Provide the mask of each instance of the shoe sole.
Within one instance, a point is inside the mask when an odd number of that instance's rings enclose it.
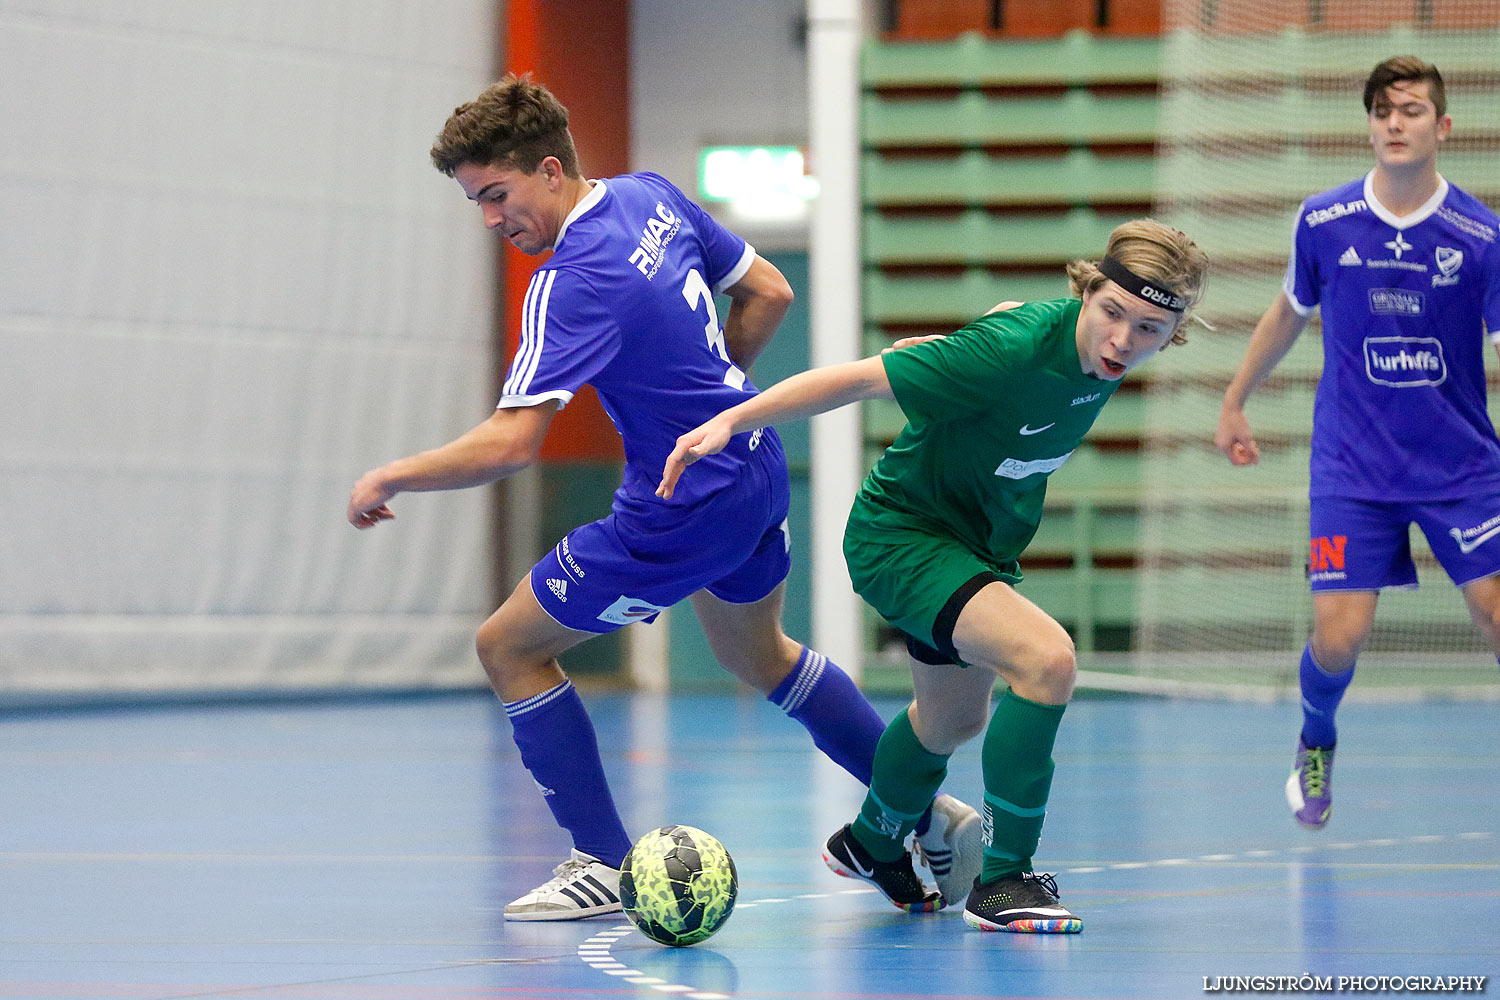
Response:
[[[622,905],[618,903],[587,908],[563,908],[513,911],[508,908],[504,913],[504,919],[508,921],[568,921],[585,919],[596,916],[623,912]]]
[[[1044,934],[1080,933],[1082,929],[1082,920],[1076,917],[1060,919],[1042,919],[1026,918],[1013,920],[1003,924],[994,922],[965,910],[963,916],[965,923],[981,931]]]
[[[907,913],[930,913],[943,908],[944,904],[942,898],[929,902],[907,904],[891,899],[877,883],[856,871],[851,869],[829,852],[825,847],[822,852],[822,858],[827,866],[837,875],[865,882],[875,887],[893,906]]]

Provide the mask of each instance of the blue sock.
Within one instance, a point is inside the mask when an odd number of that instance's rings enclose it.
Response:
[[[503,704],[524,764],[539,787],[558,824],[572,836],[575,848],[617,869],[632,846],[612,799],[603,769],[594,728],[582,702],[570,680],[563,683],[531,698]]]
[[[1354,666],[1339,674],[1327,674],[1316,662],[1309,643],[1305,648],[1300,663],[1301,702],[1304,718],[1301,741],[1307,747],[1332,748],[1336,743],[1335,714],[1340,701],[1353,676]]]
[[[846,673],[823,655],[804,646],[795,668],[766,698],[809,731],[816,746],[827,756],[867,787],[871,782],[876,746],[887,726]],[[930,822],[930,807],[919,820],[918,833],[924,833]]]
[[[804,646],[794,669],[767,697],[790,717],[807,728],[818,748],[867,787],[871,780],[876,745],[887,726],[843,670],[822,655]]]

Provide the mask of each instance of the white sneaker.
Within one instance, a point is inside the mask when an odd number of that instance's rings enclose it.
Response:
[[[974,808],[948,794],[939,794],[933,802],[931,822],[928,831],[914,840],[917,856],[930,870],[946,905],[954,906],[963,901],[968,894],[983,865],[982,821],[980,816]]]
[[[573,849],[570,858],[554,869],[554,878],[507,905],[504,911],[504,919],[515,921],[556,921],[581,919],[603,914],[620,912],[622,908],[619,899],[619,871],[605,865],[596,858]]]

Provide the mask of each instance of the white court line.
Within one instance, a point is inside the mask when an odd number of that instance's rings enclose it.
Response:
[[[1093,874],[1108,870],[1128,870],[1207,863],[1233,862],[1248,859],[1274,858],[1280,855],[1297,855],[1309,853],[1320,848],[1346,850],[1364,847],[1388,847],[1406,844],[1430,844],[1453,840],[1475,840],[1491,838],[1492,834],[1486,831],[1473,831],[1451,835],[1431,834],[1397,838],[1375,838],[1363,841],[1341,841],[1318,845],[1299,845],[1276,850],[1260,849],[1248,850],[1238,854],[1206,854],[1193,859],[1181,858],[1168,858],[1149,861],[1126,861],[1105,865],[1070,867],[1059,871],[1068,874]]]
[[[1300,855],[1320,847],[1345,850],[1363,847],[1389,847],[1407,844],[1431,844],[1454,840],[1482,840],[1494,836],[1488,831],[1473,831],[1451,835],[1436,834],[1416,835],[1404,838],[1376,838],[1364,841],[1343,841],[1320,845],[1299,845],[1278,849],[1256,849],[1236,853],[1199,855],[1195,858],[1174,857],[1145,861],[1129,861],[1060,869],[1067,874],[1093,874],[1112,871],[1234,862]],[[662,993],[681,995],[691,1000],[733,1000],[729,994],[698,990],[692,986],[670,983],[619,963],[610,953],[613,943],[635,932],[634,925],[626,923],[597,934],[580,944],[577,950],[580,960],[591,967],[635,985],[647,986]],[[876,892],[874,888],[853,888],[831,893],[806,893],[791,897],[771,897],[736,903],[736,909],[749,909],[759,906],[828,898],[839,895],[862,895]]]

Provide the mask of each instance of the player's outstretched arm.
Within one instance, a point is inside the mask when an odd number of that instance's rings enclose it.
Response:
[[[1236,466],[1255,464],[1259,458],[1259,450],[1244,410],[1250,394],[1263,382],[1286,355],[1306,325],[1307,317],[1297,312],[1283,291],[1257,323],[1241,366],[1226,390],[1215,434],[1215,445]]]
[[[881,358],[872,358],[815,369],[788,378],[745,402],[726,410],[698,427],[680,436],[666,463],[656,496],[669,500],[686,466],[699,459],[721,451],[735,434],[756,428],[811,416],[860,400],[874,398],[894,398]]]
[[[490,418],[446,445],[391,462],[365,473],[352,488],[346,517],[355,527],[363,529],[394,517],[387,502],[399,492],[417,492],[459,489],[493,482],[516,473],[534,462],[551,421],[559,406],[555,399],[537,405],[496,410]]]

